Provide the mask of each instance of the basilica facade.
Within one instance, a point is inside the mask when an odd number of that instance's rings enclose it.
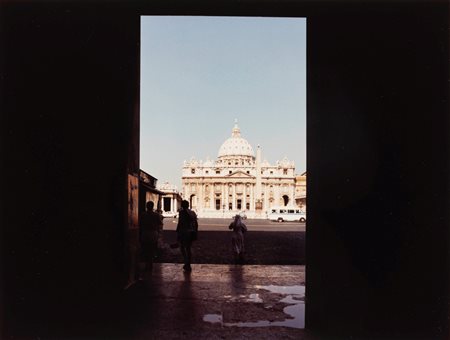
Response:
[[[231,217],[236,214],[244,211],[248,218],[266,218],[266,211],[272,207],[279,206],[296,206],[295,183],[295,163],[285,158],[273,165],[262,159],[262,152],[259,144],[256,149],[256,156],[253,148],[247,140],[243,138],[236,121],[231,136],[221,146],[218,152],[218,158],[214,161],[208,160],[204,161],[193,159],[184,162],[182,170],[182,198],[189,201],[191,206],[197,213],[199,217]]]

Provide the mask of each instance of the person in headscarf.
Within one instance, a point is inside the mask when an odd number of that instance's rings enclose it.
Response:
[[[236,215],[233,222],[229,225],[229,229],[233,231],[231,240],[232,242],[232,248],[234,256],[235,264],[243,263],[244,259],[244,234],[247,230],[246,225],[242,221],[241,215]]]

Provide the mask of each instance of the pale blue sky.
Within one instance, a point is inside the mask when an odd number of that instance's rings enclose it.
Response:
[[[167,180],[181,189],[181,170],[183,161],[191,158],[215,160],[221,144],[230,136],[236,117],[243,136],[255,148],[260,143],[262,150],[262,156],[272,164],[286,156],[295,162],[297,174],[306,171],[306,18],[208,17],[142,16],[141,21],[140,168],[158,179],[159,184]]]

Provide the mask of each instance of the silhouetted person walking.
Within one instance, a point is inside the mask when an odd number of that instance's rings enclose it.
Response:
[[[244,234],[247,230],[246,225],[242,221],[241,215],[236,215],[233,222],[229,225],[229,229],[233,229],[232,238],[232,247],[234,256],[235,264],[243,263],[244,259]]]
[[[153,211],[154,203],[150,201],[146,203],[146,211],[141,215],[140,220],[139,238],[141,247],[141,260],[146,263],[146,269],[151,271],[153,263],[153,258],[156,252],[159,233],[163,225],[161,217],[159,214]]]
[[[183,269],[186,271],[191,271],[191,246],[193,241],[197,239],[198,225],[196,213],[189,209],[189,201],[183,200],[181,204],[181,208],[179,212],[179,219],[176,231],[177,233],[177,239],[179,243],[181,252],[184,260],[184,264]]]

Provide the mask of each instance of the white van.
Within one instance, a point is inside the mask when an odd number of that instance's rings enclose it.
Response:
[[[273,207],[268,211],[267,216],[269,220],[274,221],[282,222],[287,221],[291,221],[306,222],[306,212],[305,212],[301,210],[297,207]]]

